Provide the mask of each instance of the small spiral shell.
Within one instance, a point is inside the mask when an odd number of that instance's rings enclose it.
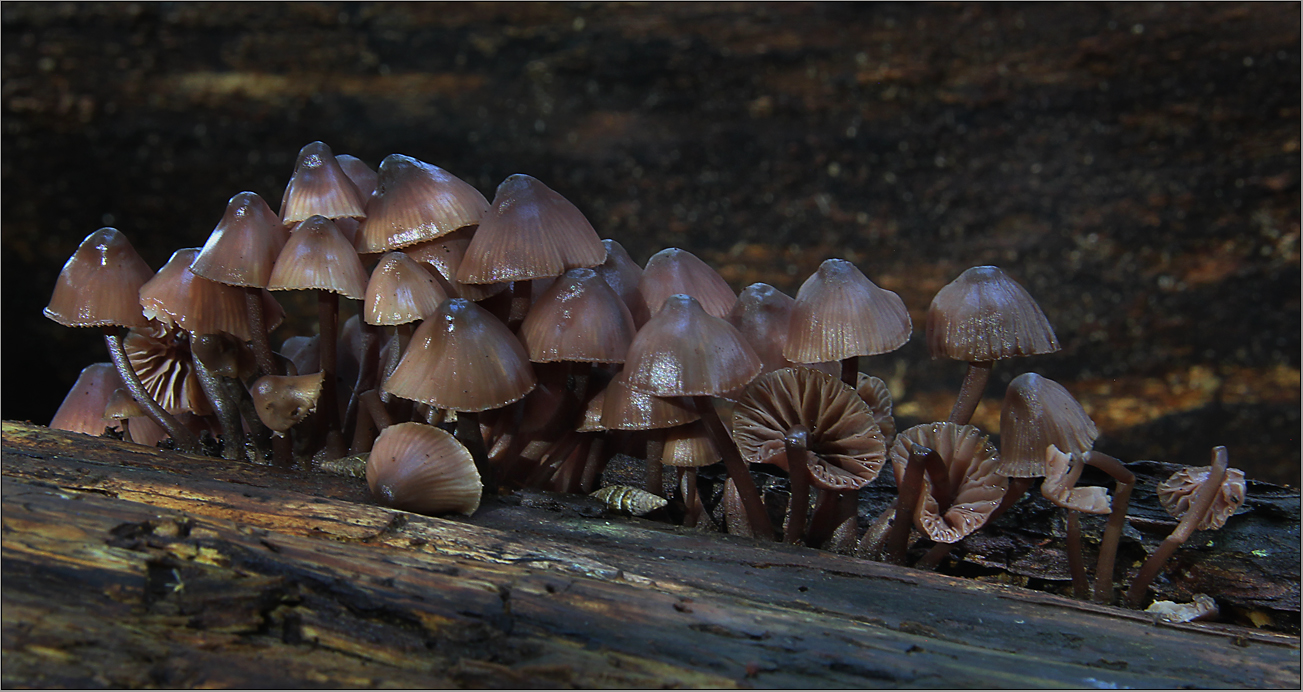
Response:
[[[635,487],[624,485],[614,485],[601,488],[590,495],[603,501],[609,509],[616,511],[627,512],[635,516],[641,516],[666,506],[669,502],[664,498]]]

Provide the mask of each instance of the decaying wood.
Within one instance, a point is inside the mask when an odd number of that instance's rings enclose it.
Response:
[[[1299,638],[1222,624],[1158,624],[1142,613],[1022,589],[604,514],[599,501],[526,494],[486,503],[472,520],[430,518],[375,506],[360,479],[281,470],[181,455],[6,421],[3,434],[3,683],[8,686],[269,687],[302,686],[545,687],[823,687],[827,686],[1048,687],[1300,686]]]

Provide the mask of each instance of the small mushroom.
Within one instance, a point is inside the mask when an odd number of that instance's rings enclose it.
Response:
[[[680,294],[692,296],[709,316],[724,318],[729,312],[738,298],[723,278],[712,268],[691,252],[673,246],[655,253],[648,261],[641,277],[638,288],[645,300],[649,316],[654,316],[671,295]]]
[[[461,228],[478,224],[489,208],[489,202],[474,187],[441,168],[401,154],[390,154],[381,163],[375,179],[375,188],[366,208],[367,216],[359,228],[355,243],[358,253],[374,253],[390,251],[437,239]]]
[[[472,515],[479,506],[482,493],[481,481],[470,452],[451,435],[438,428],[418,423],[409,422],[392,425],[384,429],[375,442],[367,459],[366,478],[373,495],[385,506],[423,514],[440,514],[452,512]]]
[[[308,416],[315,408],[323,392],[323,373],[318,372],[299,376],[264,376],[255,381],[250,390],[258,416],[267,427],[279,433],[284,433]]]

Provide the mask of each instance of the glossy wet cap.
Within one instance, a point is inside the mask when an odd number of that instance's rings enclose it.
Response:
[[[344,217],[365,218],[366,199],[348,177],[327,145],[317,140],[304,146],[299,153],[294,173],[286,189],[281,208],[281,218],[283,223],[290,227],[315,215],[331,219]]]
[[[139,304],[139,289],[155,274],[118,229],[104,227],[88,235],[65,264],[58,277],[50,302],[43,312],[45,316],[65,326],[74,327],[113,326],[142,327],[148,324]]]
[[[1001,473],[1011,477],[1037,477],[1045,475],[1046,448],[1052,444],[1068,454],[1088,453],[1098,435],[1097,428],[1076,399],[1060,384],[1035,373],[1025,373],[1013,379],[1008,387],[1001,412]]]
[[[356,238],[356,247],[360,253],[373,253],[397,249],[436,239],[461,228],[478,224],[489,209],[489,203],[478,190],[440,167],[400,154],[390,154],[380,164],[375,192],[367,206],[367,217],[361,225]]]
[[[790,367],[792,363],[783,356],[783,349],[786,343],[789,323],[795,300],[767,283],[754,283],[742,290],[726,318],[743,336],[761,359],[764,372]]]
[[[406,422],[388,426],[376,439],[367,460],[366,477],[372,494],[381,504],[398,509],[430,515],[454,512],[470,516],[478,508],[483,486],[470,452],[451,435],[438,428],[414,422]]]
[[[295,228],[275,264],[267,288],[271,290],[326,290],[357,300],[364,299],[368,278],[355,249],[340,232],[335,223],[322,216],[311,216]]]
[[[245,191],[237,194],[230,199],[222,217],[189,268],[196,274],[212,281],[236,286],[267,287],[274,264],[289,237],[289,232],[263,199],[254,193]]]
[[[572,362],[623,363],[636,331],[633,319],[626,305],[609,285],[592,268],[571,269],[556,280],[534,303],[520,327],[519,335],[532,362]]]
[[[437,280],[419,263],[402,252],[391,252],[382,257],[371,274],[363,307],[363,313],[368,324],[377,325],[393,325],[406,324],[424,319],[434,312],[448,296]]]
[[[114,421],[105,418],[105,408],[113,392],[123,386],[122,379],[113,363],[94,363],[82,369],[76,381],[64,398],[49,424],[49,428],[98,436],[102,436],[106,427],[114,427]]]
[[[1050,353],[1060,350],[1060,346],[1048,320],[1039,306],[1027,291],[997,266],[981,266],[968,269],[938,292],[928,309],[927,338],[929,350],[934,358],[943,356],[967,362],[985,362],[1020,356]]]
[[[369,203],[369,199],[377,187],[378,173],[358,157],[346,154],[337,154],[335,158],[341,169],[358,190],[365,202]]]
[[[281,376],[269,375],[258,379],[249,390],[256,412],[262,422],[274,431],[285,432],[308,416],[315,408],[320,397],[324,378],[322,373],[319,372],[296,376]]]
[[[804,282],[798,292],[790,320],[784,355],[788,360],[798,363],[817,363],[842,360],[849,357],[874,355],[895,350],[907,342],[912,331],[912,323],[903,302],[896,293],[880,288],[866,277],[854,264],[842,259],[830,259],[823,262],[815,273]]]
[[[140,288],[140,304],[146,317],[170,326],[174,324],[180,328],[194,334],[228,333],[246,342],[253,338],[248,317],[244,290],[240,287],[215,282],[194,274],[189,267],[200,252],[198,248],[184,248],[176,251],[160,271]],[[269,331],[279,325],[284,316],[283,309],[265,289],[262,294],[264,314]]]
[[[464,228],[434,240],[424,242],[401,249],[404,253],[416,260],[431,267],[431,272],[441,283],[449,297],[480,301],[500,293],[510,287],[510,282],[486,284],[465,284],[456,280],[457,271],[473,236],[474,228]]]
[[[723,278],[712,268],[692,253],[676,247],[660,250],[649,259],[641,277],[639,288],[645,300],[650,315],[655,315],[661,308],[669,296],[677,294],[690,295],[698,301],[706,313],[712,316],[722,318],[729,313],[738,298]]]
[[[658,396],[718,396],[746,385],[759,374],[762,367],[760,359],[737,331],[725,320],[707,314],[695,299],[687,295],[677,294],[667,298],[663,306],[639,331],[629,348],[624,370],[627,386]]]

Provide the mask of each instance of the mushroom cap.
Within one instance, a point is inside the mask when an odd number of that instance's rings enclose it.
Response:
[[[1000,473],[1012,477],[1037,477],[1045,475],[1046,448],[1052,444],[1068,454],[1089,452],[1098,434],[1096,426],[1073,396],[1059,383],[1034,373],[1025,373],[1015,378],[1008,387],[1001,412],[1001,452]]]
[[[650,315],[655,315],[661,308],[669,296],[677,294],[690,295],[698,301],[708,315],[723,318],[729,313],[738,298],[723,278],[712,268],[692,253],[676,247],[670,247],[657,252],[648,260],[639,284],[639,289],[645,300]]]
[[[1041,485],[1042,495],[1059,507],[1089,514],[1108,514],[1111,510],[1111,502],[1105,488],[1097,486],[1074,487],[1080,472],[1073,474],[1073,456],[1063,452],[1053,445],[1046,448],[1045,478]]]
[[[308,416],[315,408],[322,392],[324,375],[320,372],[295,376],[266,375],[256,380],[249,390],[256,411],[261,421],[274,431],[285,432]]]
[[[366,475],[371,492],[381,504],[398,509],[424,514],[460,513],[469,516],[478,508],[483,489],[482,482],[470,452],[451,435],[436,427],[414,422],[406,422],[388,426],[376,439],[367,460]]]
[[[842,259],[828,259],[799,288],[791,316],[784,355],[788,360],[798,363],[816,363],[842,360],[849,357],[873,355],[893,351],[907,342],[912,331],[912,323],[903,302],[896,293],[880,288],[867,278],[854,264]]]
[[[195,274],[211,281],[237,286],[267,287],[276,260],[289,237],[289,232],[263,199],[254,193],[245,191],[231,197],[222,217],[195,258],[190,268]]]
[[[698,420],[700,415],[693,406],[678,397],[660,397],[628,387],[624,380],[624,372],[620,371],[599,394],[602,404],[600,425],[606,429],[629,430],[647,430],[668,428]]]
[[[474,228],[464,228],[434,240],[420,243],[404,248],[403,252],[419,262],[430,265],[435,270],[431,273],[439,280],[450,297],[479,301],[498,294],[509,288],[510,282],[486,284],[465,284],[456,280],[456,275],[473,235]]]
[[[759,358],[738,332],[727,321],[704,312],[697,300],[688,295],[676,294],[668,298],[661,309],[640,329],[629,348],[624,370],[627,386],[658,396],[718,396],[748,384],[760,371],[762,366]]]
[[[738,331],[754,349],[762,362],[762,373],[793,366],[792,362],[783,357],[783,349],[787,340],[788,327],[795,300],[767,283],[753,283],[741,292],[732,308],[725,317]]]
[[[193,273],[190,268],[200,250],[196,248],[183,248],[176,251],[160,271],[139,289],[139,301],[145,316],[168,326],[174,325],[194,334],[228,333],[246,342],[253,338],[248,316],[243,288],[209,280]],[[283,309],[267,291],[261,290],[268,331],[279,325],[284,316]]]
[[[835,377],[804,367],[790,367],[763,374],[748,386],[733,410],[733,435],[743,459],[753,463],[771,463],[788,470],[784,439],[793,426],[802,425],[809,429],[808,448],[812,455],[807,464],[816,487],[840,491],[860,489],[878,476],[886,456],[885,442],[868,406],[855,391]]]
[[[489,204],[482,194],[472,186],[441,168],[401,154],[391,154],[381,162],[374,194],[367,205],[367,217],[360,227],[356,239],[357,251],[363,254],[392,250],[435,239],[467,226],[478,224],[489,208]]]
[[[355,300],[364,300],[368,277],[352,244],[347,241],[333,222],[323,216],[311,216],[297,226],[276,260],[267,288],[271,290],[321,290],[333,292]]]
[[[103,419],[118,421],[149,416],[147,412],[124,387],[119,387],[110,393],[103,410]]]
[[[341,169],[358,190],[364,201],[369,204],[369,199],[377,187],[378,177],[377,172],[359,158],[348,154],[337,154],[335,158]]]
[[[49,303],[43,312],[46,317],[68,327],[121,326],[144,327],[149,323],[141,310],[138,293],[141,286],[153,276],[153,272],[135,250],[125,236],[114,228],[104,227],[88,235],[62,268]]]
[[[968,362],[986,362],[1013,357],[1056,352],[1060,347],[1051,325],[1038,304],[1022,286],[996,266],[981,266],[968,269],[938,292],[929,306],[926,331],[928,346],[933,358],[942,356]]]
[[[954,543],[982,527],[1000,503],[1008,487],[1008,479],[997,471],[999,455],[996,449],[978,429],[969,425],[960,426],[949,422],[937,422],[913,427],[899,433],[891,451],[893,469],[898,485],[902,481],[909,456],[915,444],[921,444],[935,451],[947,467],[953,501],[943,514],[934,493],[930,478],[925,473],[923,492],[914,517],[914,525],[932,540],[942,543]]]
[[[532,176],[515,173],[499,185],[490,209],[482,218],[457,272],[456,280],[469,284],[483,284],[557,276],[572,268],[598,266],[606,259],[606,250],[592,226],[576,206]]]
[[[105,408],[113,392],[123,386],[122,379],[113,363],[94,363],[82,369],[74,385],[65,396],[49,424],[49,428],[99,436],[103,434],[106,427],[116,427],[115,422],[104,417]]]
[[[299,152],[294,173],[287,187],[282,201],[281,219],[287,227],[317,215],[330,219],[345,217],[362,218],[366,216],[365,208],[367,200],[348,177],[327,145],[319,141],[306,144]]]
[[[687,424],[676,426],[667,430],[664,437],[661,463],[666,466],[683,467],[702,467],[721,461],[722,456],[714,444],[704,424],[699,420]]]
[[[893,398],[885,382],[879,378],[862,373],[858,373],[856,391],[868,406],[888,446],[893,442],[897,429],[893,416]]]
[[[368,324],[377,325],[399,325],[421,320],[433,313],[448,296],[435,278],[415,260],[401,252],[390,252],[382,257],[373,271],[367,286],[363,313]]]
[[[575,362],[623,363],[636,331],[632,316],[625,304],[610,286],[591,268],[570,269],[555,281],[531,307],[519,329],[519,335],[532,362],[570,361]]]
[[[199,382],[192,360],[187,339],[179,338],[183,335],[179,329],[167,327],[156,321],[150,321],[145,328],[131,328],[123,340],[123,347],[129,362],[148,394],[169,413],[175,415],[185,412],[192,412],[201,416],[211,414],[212,410]]]
[[[450,299],[443,302],[414,332],[406,352],[392,374],[384,380],[383,389],[396,396],[455,411],[475,412],[497,408],[519,400],[535,387],[537,379],[522,345],[500,320],[483,308],[466,299]]]
[[[1212,466],[1187,467],[1177,471],[1156,486],[1160,502],[1169,514],[1179,520],[1186,514],[1198,488],[1208,479]],[[1244,502],[1246,495],[1246,483],[1244,473],[1239,469],[1227,468],[1222,484],[1207,513],[1197,527],[1198,531],[1220,529]]]
[[[640,328],[650,317],[646,302],[639,287],[643,271],[642,267],[632,260],[625,248],[618,241],[603,238],[602,242],[607,251],[606,260],[594,269],[623,300],[630,311],[636,327]]]

